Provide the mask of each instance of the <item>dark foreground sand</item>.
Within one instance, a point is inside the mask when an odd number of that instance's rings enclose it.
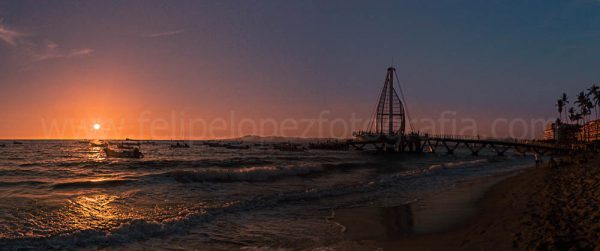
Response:
[[[391,208],[362,208],[338,210],[333,220],[346,227],[345,234],[350,240],[336,245],[332,248],[343,250],[503,250],[511,249],[524,250],[600,250],[600,161],[596,160],[585,164],[567,164],[556,167],[547,166],[535,167],[508,177],[495,177],[458,185],[455,189],[437,195],[422,202]]]

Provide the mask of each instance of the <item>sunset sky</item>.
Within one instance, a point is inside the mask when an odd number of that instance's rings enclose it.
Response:
[[[546,1],[298,1],[32,1],[0,1],[0,139],[51,138],[218,138],[251,134],[295,136],[350,136],[352,130],[342,123],[354,117],[365,120],[370,117],[384,79],[385,69],[393,63],[402,82],[411,116],[416,120],[431,119],[438,122],[444,111],[457,112],[445,118],[457,119],[459,133],[462,119],[470,118],[477,122],[477,134],[491,135],[494,119],[548,120],[556,117],[555,101],[564,91],[571,96],[595,83],[600,83],[600,0]],[[520,123],[511,130],[506,123],[493,134],[497,136],[521,136]],[[543,123],[525,131],[522,136],[540,135]],[[321,126],[308,124],[320,119],[325,120]],[[438,125],[431,132],[449,131]],[[103,125],[100,130],[93,130],[94,122]]]

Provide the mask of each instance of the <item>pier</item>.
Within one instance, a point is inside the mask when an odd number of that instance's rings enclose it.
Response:
[[[431,153],[444,152],[448,154],[454,154],[456,149],[462,146],[469,150],[475,157],[484,149],[490,149],[498,155],[503,156],[509,151],[518,154],[532,153],[547,156],[568,154],[574,151],[582,150],[584,146],[574,144],[564,145],[554,144],[533,140],[482,138],[478,136],[446,135],[432,135],[413,132],[406,133],[406,121],[407,113],[405,107],[404,97],[400,98],[394,86],[394,80],[399,83],[395,67],[389,67],[386,72],[385,81],[376,109],[373,114],[367,130],[353,133],[354,139],[347,142],[356,150],[363,150],[367,147],[371,147],[379,151],[397,153]],[[404,96],[400,88],[399,93]]]

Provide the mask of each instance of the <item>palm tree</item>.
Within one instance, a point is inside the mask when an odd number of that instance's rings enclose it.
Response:
[[[590,114],[591,116],[591,107],[590,109],[591,102],[582,90],[577,96],[577,101],[576,99],[575,104],[577,104],[579,108],[579,114],[580,114],[582,119],[583,119],[584,132],[584,136],[587,140],[587,130],[585,126],[587,122],[587,118]]]
[[[598,85],[593,84],[588,90],[587,96],[590,97],[591,95],[591,99],[595,114],[597,120],[599,115],[598,113],[598,109],[597,109],[600,104],[600,87],[596,86]]]
[[[574,107],[570,107],[568,111],[569,115],[568,117],[572,124],[575,120],[577,120],[577,113],[576,115]]]
[[[564,107],[564,103],[562,99],[560,99],[557,101],[557,105],[556,105],[558,109],[559,115],[559,120],[562,120],[563,109]]]
[[[587,97],[583,91],[577,95],[577,100],[575,101],[575,105],[576,103],[578,107],[580,112],[579,113],[583,115],[585,118],[585,114],[586,116],[588,112],[587,107],[588,109],[588,102]]]
[[[591,98],[586,97],[586,108],[588,112],[588,121],[591,121],[592,109],[594,109],[595,110],[596,108],[594,104],[590,99]]]
[[[564,107],[566,107],[569,102],[568,97],[566,93],[563,93],[561,99]],[[567,112],[565,109],[565,121],[567,118]]]

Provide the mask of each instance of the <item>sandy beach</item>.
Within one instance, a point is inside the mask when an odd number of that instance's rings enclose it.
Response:
[[[424,200],[394,208],[357,208],[337,210],[335,220],[345,227],[344,231],[350,240],[339,244],[335,248],[353,250],[375,249],[392,250],[505,250],[509,249],[526,250],[566,250],[570,248],[592,250],[598,246],[597,241],[600,237],[600,210],[598,203],[600,196],[600,170],[596,169],[600,163],[597,159],[586,163],[562,164],[558,166],[545,165],[510,174],[485,178],[457,185],[453,188]]]

